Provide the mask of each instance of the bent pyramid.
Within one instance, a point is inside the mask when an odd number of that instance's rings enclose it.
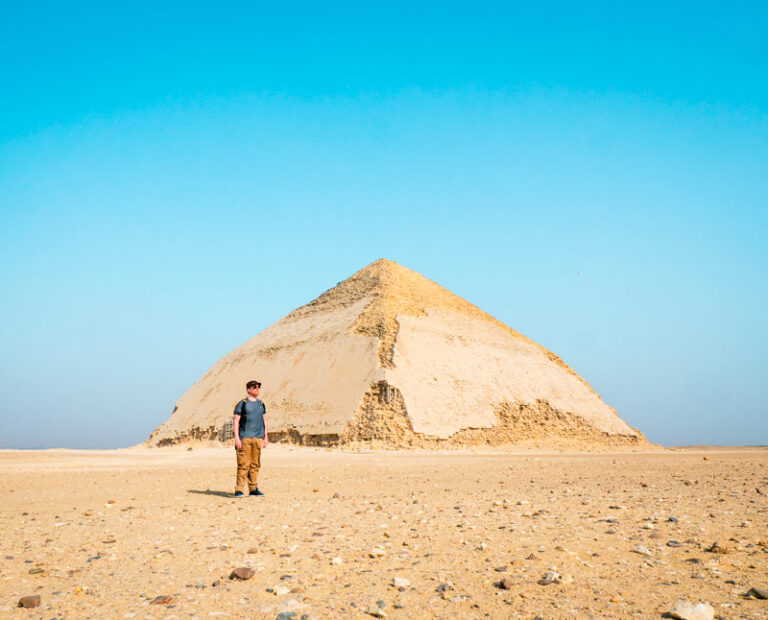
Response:
[[[640,432],[630,427],[560,358],[449,291],[409,269],[384,259],[374,262],[304,306],[298,308],[217,361],[179,400],[170,418],[149,436],[149,445],[167,445],[190,440],[223,439],[236,401],[243,396],[245,381],[255,378],[263,383],[261,398],[267,406],[269,438],[319,446],[367,440],[388,445],[491,444],[512,443],[526,439],[571,438],[622,443],[644,442]]]

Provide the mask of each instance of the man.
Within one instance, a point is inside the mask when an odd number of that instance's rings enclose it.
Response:
[[[234,497],[244,497],[243,491],[239,490],[245,486],[246,476],[248,481],[249,495],[254,496],[260,496],[264,495],[258,488],[257,484],[260,467],[260,457],[261,449],[267,447],[268,441],[265,417],[266,409],[262,401],[258,399],[261,383],[253,380],[246,383],[247,398],[240,401],[235,405],[233,426],[237,463],[236,485]]]

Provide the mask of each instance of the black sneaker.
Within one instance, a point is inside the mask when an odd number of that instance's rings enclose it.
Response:
[[[263,496],[264,494],[257,488],[249,492],[250,497],[251,496]]]
[[[239,491],[236,491],[233,495],[233,497],[244,497],[244,496],[243,492]]]

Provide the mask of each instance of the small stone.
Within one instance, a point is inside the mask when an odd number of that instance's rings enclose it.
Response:
[[[556,584],[561,583],[562,579],[561,575],[554,571],[546,571],[542,576],[537,583],[540,585],[545,585]]]
[[[372,605],[367,609],[366,613],[372,616],[377,617],[387,617],[386,612],[377,605]]]
[[[494,571],[497,572],[506,572],[508,567],[505,565],[506,566],[501,566],[494,568]]]
[[[684,546],[678,541],[673,539],[666,542],[667,546],[675,548]]]
[[[33,568],[28,571],[30,575],[31,574],[40,574],[44,572],[44,570],[40,568]]]
[[[341,497],[339,493],[337,492],[335,492],[332,497],[335,499],[337,499]]]
[[[680,620],[713,620],[714,616],[714,608],[706,603],[701,603],[694,605],[687,600],[681,599],[676,602],[670,614],[671,617]]]
[[[251,578],[255,575],[255,570],[251,568],[247,567],[240,567],[233,570],[229,578],[235,580],[247,580]]]
[[[646,547],[642,545],[637,545],[633,548],[633,552],[649,557],[652,555],[651,551]]]
[[[41,598],[38,594],[33,596],[26,596],[21,598],[18,602],[17,606],[21,608],[34,608],[40,606],[41,602]]]
[[[535,554],[531,553],[530,555],[526,557],[526,560],[535,561],[533,560],[538,560],[538,558]]]
[[[255,548],[251,548],[246,552],[249,554],[256,554],[259,552],[258,548],[257,548],[253,547]]]
[[[384,550],[379,547],[373,547],[369,553],[369,557],[374,558],[378,558],[382,557],[386,554],[385,550]]]
[[[648,530],[652,530],[654,529],[654,525],[652,523],[648,522],[647,522],[641,527],[644,529]]]
[[[150,601],[150,605],[169,605],[173,604],[174,600],[172,596],[168,595],[162,595],[156,597]]]
[[[768,600],[768,588],[752,587],[746,594],[755,598],[763,600]]]
[[[719,545],[716,541],[711,546],[705,549],[706,552],[721,554],[726,554],[730,552],[730,550],[728,547]]]
[[[676,523],[680,520],[679,519],[673,516],[670,516],[667,520],[668,520],[668,522]]]
[[[411,585],[409,580],[405,578],[396,576],[393,579],[392,585],[397,588],[401,587],[406,588]]]
[[[342,558],[337,556],[336,556],[332,558],[331,563],[331,564],[336,565],[341,565],[343,562]]]
[[[513,585],[513,582],[509,579],[505,578],[496,584],[496,585],[499,589],[508,590],[512,589]]]
[[[278,585],[273,588],[275,596],[282,596],[289,593],[291,589],[287,587],[282,585]]]

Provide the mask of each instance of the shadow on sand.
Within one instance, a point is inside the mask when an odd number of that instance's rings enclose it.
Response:
[[[228,498],[233,498],[232,493],[226,492],[207,489],[203,490],[190,489],[186,492],[194,494],[201,494],[221,497]]]

